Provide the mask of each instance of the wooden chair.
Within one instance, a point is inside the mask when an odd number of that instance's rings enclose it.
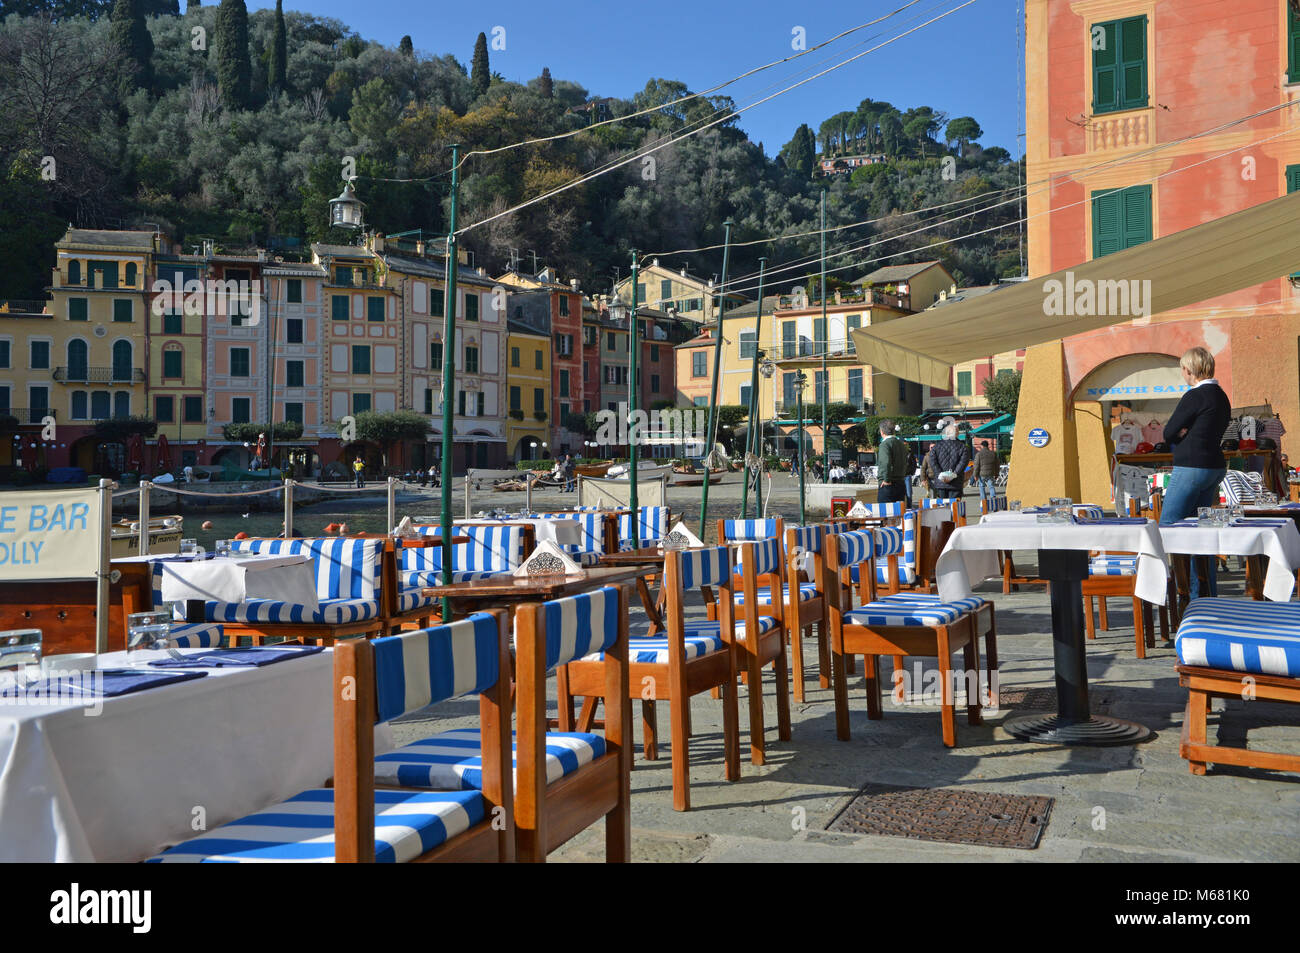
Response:
[[[831,586],[829,608],[837,738],[850,740],[846,663],[847,655],[863,654],[869,719],[882,718],[878,655],[937,657],[942,695],[940,700],[943,745],[951,747],[956,745],[955,694],[950,661],[952,651],[962,648],[967,678],[974,674],[975,690],[967,689],[967,714],[970,725],[980,725],[978,632],[975,611],[979,603],[978,597],[951,603],[919,601],[910,593],[903,601],[894,596],[876,600],[874,533],[863,531],[832,536],[825,544],[830,575],[840,584]],[[842,584],[842,570],[857,565],[869,599],[854,610],[851,588]]]
[[[1180,685],[1189,691],[1180,743],[1180,755],[1189,762],[1190,773],[1204,776],[1210,763],[1300,772],[1300,755],[1210,744],[1207,723],[1210,698],[1245,698],[1261,701],[1300,703],[1300,645],[1295,637],[1300,628],[1300,604],[1221,598],[1201,598],[1190,602],[1175,635]]]
[[[724,776],[729,782],[739,779],[739,739],[736,670],[737,659],[735,614],[732,587],[735,583],[729,549],[724,546],[665,553],[665,633],[629,638],[629,698],[641,699],[646,759],[657,758],[656,725],[656,701],[669,701],[671,727],[673,808],[679,811],[689,810],[689,698],[719,687],[723,704]],[[584,657],[568,664],[567,695],[561,685],[560,710],[572,705],[572,696],[601,699],[608,705],[608,687],[603,663]],[[705,586],[718,588],[719,620],[686,622],[684,611],[685,592]],[[590,730],[596,706],[584,704],[578,731]]]
[[[802,634],[816,626],[819,686],[829,689],[831,672],[827,615],[827,574],[823,548],[828,532],[824,524],[786,529],[787,572],[789,582],[786,586],[786,626],[791,638],[794,682],[794,702],[805,702],[805,682]],[[799,564],[804,557],[809,567],[806,572]],[[791,598],[791,594],[798,592],[798,598]]]
[[[152,862],[297,862],[512,861],[515,850],[513,798],[510,778],[509,635],[503,612],[477,614],[445,626],[377,639],[344,641],[336,646],[330,690],[334,697],[334,786],[312,789],[163,851]],[[479,790],[434,791],[376,785],[373,754],[375,726],[445,699],[478,693],[482,742],[482,782]],[[520,752],[520,771],[532,764],[540,753],[530,746]]]
[[[1106,632],[1109,628],[1106,598],[1116,596],[1131,599],[1135,632],[1136,656],[1140,659],[1146,658],[1146,649],[1155,647],[1154,633],[1149,610],[1135,592],[1138,555],[1134,553],[1097,553],[1090,556],[1088,577],[1081,581],[1081,589],[1084,601],[1086,630],[1088,639],[1096,639],[1093,603],[1095,597],[1099,603],[1099,620],[1101,629]],[[1169,626],[1167,610],[1161,605],[1159,614],[1163,640],[1169,641]]]

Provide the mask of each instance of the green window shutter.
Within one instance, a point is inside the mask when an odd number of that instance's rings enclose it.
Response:
[[[465,319],[471,321],[479,321],[479,298],[477,293],[468,293],[465,297]]]
[[[372,406],[371,395],[367,393],[353,393],[353,410],[354,414],[370,411]]]
[[[286,291],[288,303],[302,303],[302,279],[288,279]]]
[[[1132,247],[1152,240],[1151,185],[1129,187],[1122,192],[1123,212],[1123,226],[1124,248]]]
[[[88,321],[88,301],[84,298],[71,298],[69,301],[69,320],[78,321]]]
[[[345,321],[349,319],[349,295],[333,295],[331,298],[331,316],[333,320]]]
[[[183,333],[182,315],[174,313],[165,313],[163,316],[163,334],[178,335]]]
[[[826,353],[827,348],[826,319],[818,317],[814,319],[814,337],[815,345],[814,354]]]
[[[1111,190],[1103,192],[1094,192],[1092,198],[1093,224],[1093,258],[1099,258],[1123,248],[1122,226],[1123,220],[1121,190]]]
[[[520,368],[520,349],[517,347],[511,347],[511,367],[516,368]]]
[[[1147,20],[1145,16],[1126,19],[1119,22],[1120,42],[1119,109],[1145,108],[1148,102],[1147,89],[1146,38]]]
[[[534,351],[535,362],[535,370],[544,370],[544,353],[540,348]]]
[[[509,391],[510,407],[511,411],[521,411],[521,388],[517,386],[511,386]]]
[[[970,396],[972,387],[971,382],[972,374],[968,371],[959,371],[957,374],[957,396]]]
[[[163,377],[177,379],[182,378],[183,353],[180,351],[165,351],[163,354]]]
[[[537,413],[545,411],[544,389],[538,388],[534,388],[534,412]]]
[[[462,391],[458,391],[458,415],[462,417],[466,416],[466,392]]]
[[[353,272],[351,266],[338,266],[335,273],[336,277],[336,284],[345,285],[353,285]]]
[[[198,396],[186,396],[184,399],[184,421],[187,423],[202,422],[203,407],[202,398]]]
[[[1094,113],[1112,111],[1117,108],[1119,35],[1117,22],[1113,21],[1093,25],[1088,34],[1088,41],[1092,49],[1093,63]]]
[[[158,422],[165,423],[170,423],[174,421],[174,397],[170,396],[158,395],[155,400],[155,418]]]
[[[430,346],[431,364],[431,368],[436,371],[441,371],[443,362],[442,342],[432,342]]]
[[[288,361],[286,365],[286,386],[291,387],[300,387],[304,386],[304,361]]]
[[[1300,190],[1300,164],[1287,167],[1286,172],[1287,195]],[[1292,13],[1292,26],[1298,32],[1292,35],[1293,46],[1300,42],[1300,19]],[[1300,48],[1294,54],[1297,62],[1300,63]],[[1300,278],[1300,271],[1292,273],[1291,278]],[[1293,79],[1300,79],[1300,78],[1293,74]]]
[[[133,302],[129,299],[114,299],[113,318],[114,322],[127,323],[133,321]]]
[[[373,322],[381,322],[385,320],[386,304],[386,299],[383,297],[367,297],[367,320]]]
[[[1300,83],[1300,15],[1295,12],[1288,7],[1289,26],[1288,45],[1289,56],[1288,73],[1288,80],[1293,83]]]
[[[440,288],[431,289],[430,296],[430,314],[434,317],[441,317],[445,316],[445,290]]]
[[[782,323],[782,356],[787,358],[797,356],[797,323],[794,321],[787,321]]]
[[[352,375],[367,375],[371,373],[370,354],[370,350],[369,346],[358,346],[354,345],[352,348]]]

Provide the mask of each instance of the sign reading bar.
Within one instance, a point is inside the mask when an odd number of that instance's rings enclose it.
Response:
[[[0,493],[0,582],[27,580],[45,580],[93,577],[98,572],[102,529],[99,494],[96,490]]]

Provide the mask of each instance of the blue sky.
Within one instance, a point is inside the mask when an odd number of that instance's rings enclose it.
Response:
[[[337,18],[364,37],[393,45],[409,32],[418,51],[451,55],[468,64],[477,33],[505,27],[505,51],[490,51],[491,68],[511,80],[526,82],[548,65],[554,78],[576,81],[595,94],[629,97],[654,76],[683,81],[693,90],[705,89],[758,65],[792,54],[792,29],[804,27],[808,46],[902,6],[907,0],[871,0],[857,5],[838,0],[696,2],[661,0],[651,3],[496,0],[491,4],[417,2],[413,0],[286,0],[285,8]],[[983,145],[1000,145],[1017,155],[1018,63],[1016,24],[1019,0],[981,0],[827,75],[742,114],[739,124],[773,156],[803,121],[814,127],[834,112],[855,108],[864,97],[890,101],[900,108],[927,104],[952,116],[973,115],[984,129]],[[923,0],[906,11],[793,63],[768,71],[725,90],[741,105],[770,93],[769,84],[784,77],[777,90],[807,74],[792,75],[808,63],[830,57],[827,66],[957,6],[963,0]],[[249,9],[272,8],[275,2],[252,1]]]

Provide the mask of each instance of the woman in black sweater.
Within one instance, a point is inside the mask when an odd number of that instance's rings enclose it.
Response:
[[[1164,439],[1172,447],[1173,467],[1170,482],[1165,492],[1160,518],[1161,525],[1171,524],[1196,514],[1198,507],[1218,505],[1218,490],[1227,470],[1220,444],[1230,418],[1230,402],[1214,377],[1215,363],[1213,355],[1203,347],[1195,347],[1185,352],[1180,361],[1181,372],[1190,389],[1182,397],[1164,429]],[[1214,560],[1197,557],[1197,561],[1205,565],[1209,591],[1203,595],[1217,595]],[[1192,599],[1200,596],[1198,572],[1192,572],[1189,589]]]

